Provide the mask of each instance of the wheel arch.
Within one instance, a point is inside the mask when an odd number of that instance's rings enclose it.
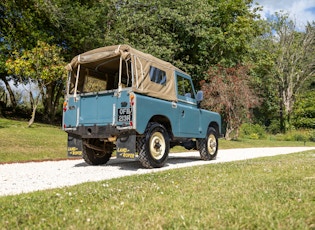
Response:
[[[211,122],[208,127],[209,128],[214,128],[216,132],[218,135],[219,137],[221,134],[220,127],[218,123],[216,122]]]
[[[171,122],[170,121],[166,116],[160,115],[156,115],[150,118],[152,119],[149,120],[149,124],[151,122],[156,122],[164,126],[167,131],[169,135],[170,139],[173,139],[173,135]]]

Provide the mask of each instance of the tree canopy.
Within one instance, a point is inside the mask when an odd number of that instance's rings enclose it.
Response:
[[[37,46],[30,50],[24,50],[21,55],[17,52],[14,53],[15,55],[14,59],[7,59],[6,66],[9,74],[13,75],[25,84],[31,85],[35,83],[39,90],[39,91],[35,101],[32,90],[29,91],[33,109],[32,122],[34,119],[40,95],[44,106],[44,112],[49,116],[45,119],[49,121],[54,119],[59,104],[59,100],[62,94],[62,91],[64,87],[65,75],[64,67],[66,63],[63,61],[63,57],[61,57],[61,49],[55,45],[51,46],[39,40]]]
[[[121,0],[115,6],[112,10],[114,16],[110,19],[111,29],[107,31],[105,39],[107,44],[117,43],[126,43],[145,51],[172,63],[182,69],[190,73],[196,81],[203,79],[203,75],[210,65],[221,64],[229,66],[235,65],[244,61],[251,47],[251,40],[262,34],[263,30],[260,25],[258,18],[257,9],[251,10],[252,0],[222,0],[212,1],[196,0],[182,1],[154,0],[150,1],[142,0],[135,1]]]
[[[278,95],[280,128],[284,132],[286,128],[291,125],[291,118],[296,98],[303,88],[307,80],[315,76],[315,23],[312,24],[308,23],[305,27],[305,31],[297,31],[296,23],[288,18],[288,14],[282,13],[276,13],[270,22],[272,31],[269,35],[268,44],[264,48],[274,55],[270,56],[273,63],[272,67],[268,73],[266,73],[266,78],[271,77],[272,79],[271,84]]]
[[[270,20],[262,20],[259,16],[260,5],[253,5],[253,0],[183,0],[179,1],[159,0],[137,0],[133,1],[125,0],[100,0],[96,1],[79,0],[5,0],[0,3],[0,78],[10,100],[10,106],[17,107],[19,102],[12,87],[13,83],[20,84],[27,79],[38,80],[48,87],[47,80],[43,74],[44,70],[39,67],[32,75],[17,71],[20,58],[33,52],[40,47],[53,47],[50,52],[58,49],[59,63],[70,61],[75,55],[98,47],[117,44],[127,44],[169,62],[192,75],[195,85],[206,78],[208,84],[212,85],[216,78],[222,75],[218,73],[213,78],[209,78],[209,70],[219,65],[225,70],[246,66],[250,92],[255,92],[256,96],[263,99],[255,108],[250,107],[254,115],[253,120],[263,125],[268,125],[274,120],[282,120],[279,126],[283,129],[285,121],[289,121],[291,116],[298,108],[294,105],[296,97],[301,93],[301,89],[311,90],[304,87],[308,79],[314,77],[314,36],[315,24],[310,22],[306,27],[305,31],[297,31],[293,22],[284,14],[277,14]],[[62,96],[60,88],[56,91],[46,88],[42,97],[44,111],[54,117],[55,112],[51,112]],[[62,72],[50,70],[50,76],[58,83]],[[29,63],[23,62],[24,70]],[[7,63],[11,61],[12,66]]]

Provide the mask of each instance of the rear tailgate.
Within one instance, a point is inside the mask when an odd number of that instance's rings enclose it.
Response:
[[[64,119],[63,117],[64,126],[63,126],[65,130],[73,128],[80,126],[93,126],[95,125],[100,126],[111,125],[124,126],[128,126],[132,120],[132,111],[130,107],[129,98],[129,93],[125,90],[120,93],[120,96],[116,96],[114,91],[103,93],[99,93],[83,94],[79,96],[76,100],[70,96],[67,102],[66,110],[64,110]]]

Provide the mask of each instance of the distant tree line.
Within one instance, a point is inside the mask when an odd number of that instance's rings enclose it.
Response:
[[[36,86],[38,94],[34,95],[34,88],[24,88],[28,95],[29,107],[33,113],[39,106],[43,112],[45,122],[52,122],[60,118],[61,108],[66,74],[62,67],[77,54],[99,47],[116,44],[128,44],[138,49],[170,62],[193,76],[195,84],[206,92],[203,106],[209,109],[216,110],[222,114],[228,137],[237,136],[240,125],[245,122],[253,122],[267,127],[271,132],[283,132],[291,128],[315,128],[314,96],[315,82],[315,22],[309,22],[303,29],[297,28],[296,23],[288,18],[288,14],[281,12],[266,20],[261,19],[259,15],[262,6],[252,4],[253,0],[214,0],[210,1],[198,0],[173,1],[167,0],[100,0],[96,1],[80,0],[4,0],[0,4],[0,107],[19,108],[21,99],[11,86],[16,85]]]

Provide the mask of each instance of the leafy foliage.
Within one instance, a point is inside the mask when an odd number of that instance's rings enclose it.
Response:
[[[251,11],[250,8],[252,1],[232,0],[209,1],[197,0],[180,1],[165,1],[155,0],[149,1],[143,0],[133,1],[121,0],[116,3],[112,9],[114,17],[110,20],[111,28],[105,38],[105,44],[120,43],[127,43],[137,48],[150,53],[174,64],[185,71],[189,72],[196,81],[202,79],[203,74],[210,66],[218,63],[222,63],[228,66],[237,64],[243,61],[250,48],[250,41],[262,32],[261,28],[258,24],[256,11]]]
[[[240,136],[241,138],[254,139],[263,139],[266,137],[266,133],[265,128],[261,126],[258,124],[245,123],[241,125],[240,130]]]
[[[315,98],[315,92],[314,90],[312,91],[307,91],[306,93],[300,94],[297,98],[295,105],[295,108],[293,114],[293,121],[293,125],[297,128],[310,128],[315,129],[315,106],[314,102]]]
[[[9,95],[6,100],[6,104],[10,104],[14,109],[17,105],[18,99],[11,88],[12,83],[18,84],[29,77],[9,74],[6,67],[7,60],[22,52],[29,52],[38,45],[38,41],[61,48],[60,57],[67,61],[77,54],[102,46],[126,43],[169,62],[192,75],[195,83],[203,80],[209,68],[218,64],[228,68],[238,65],[248,65],[251,78],[260,89],[259,94],[263,99],[258,108],[254,108],[255,122],[269,126],[275,131],[289,127],[290,120],[293,116],[292,124],[300,127],[295,121],[302,116],[296,116],[294,110],[295,96],[299,95],[305,88],[305,84],[314,74],[314,23],[309,23],[304,31],[297,31],[294,22],[289,21],[286,14],[279,13],[270,21],[260,20],[258,12],[262,7],[253,5],[254,0],[220,0],[214,1],[192,0],[179,1],[157,0],[137,0],[133,1],[125,0],[101,0],[97,1],[77,0],[52,0],[48,1],[36,0],[5,0],[0,3],[0,78],[6,91]],[[54,98],[55,87],[59,87],[62,81],[56,80],[59,84],[46,91],[45,97]],[[55,113],[44,111],[50,116]],[[43,107],[49,108],[49,101]],[[280,120],[279,125],[273,122]]]
[[[289,20],[287,14],[277,13],[271,22],[271,26],[274,32],[270,36],[270,44],[268,48],[266,47],[271,53],[275,53],[273,69],[269,73],[270,76],[275,79],[274,86],[278,91],[279,102],[280,108],[279,107],[280,127],[283,133],[286,131],[286,122],[291,126],[291,118],[295,101],[295,96],[300,93],[305,81],[315,75],[314,61],[315,55],[315,23],[306,25],[305,32],[298,32],[294,21]]]
[[[61,48],[54,45],[52,47],[44,42],[38,42],[37,46],[31,50],[25,50],[20,54],[17,52],[14,53],[16,58],[10,59],[6,62],[6,66],[10,74],[12,74],[20,78],[20,82],[27,84],[35,83],[39,88],[39,93],[41,94],[45,110],[45,111],[49,116],[49,118],[53,119],[57,108],[59,104],[59,100],[62,95],[61,93],[63,88],[65,77],[65,72],[64,68],[65,64],[61,55]],[[33,92],[30,90],[31,98],[33,97]],[[37,106],[38,102],[38,98],[36,103],[34,102]]]
[[[260,100],[251,87],[250,77],[248,74],[248,67],[239,65],[235,67],[227,68],[221,66],[211,67],[208,71],[205,80],[207,81],[202,81],[202,89],[205,93],[205,99],[202,105],[204,107],[221,113],[226,124],[226,139],[231,139],[230,134],[235,130],[234,138],[238,137],[239,128],[243,122],[250,120],[251,109],[259,105],[260,104]]]

